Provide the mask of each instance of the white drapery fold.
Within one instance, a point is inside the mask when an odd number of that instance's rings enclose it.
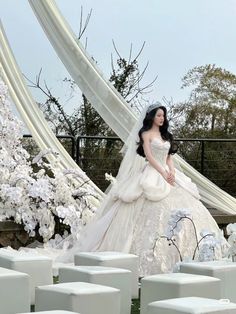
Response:
[[[228,214],[236,214],[236,199],[221,189],[215,184],[205,177],[200,173],[196,170],[177,154],[174,157],[175,161],[181,166],[181,168],[186,175],[191,178],[193,182],[197,185],[201,199],[205,203],[209,206],[213,208],[217,209]]]
[[[41,150],[49,149],[50,148],[59,153],[59,167],[62,169],[75,169],[82,175],[76,179],[82,184],[86,181],[98,196],[94,198],[92,195],[90,199],[93,205],[98,206],[99,203],[97,197],[101,199],[104,195],[102,191],[89,179],[74,161],[60,143],[49,127],[42,113],[35,102],[24,81],[23,77],[8,43],[2,24],[0,22],[0,74],[8,87],[11,98],[27,127]],[[47,157],[52,161],[54,161],[54,155],[52,154]]]
[[[128,136],[131,126],[135,123],[136,117],[131,109],[121,96],[110,83],[106,81],[102,74],[97,67],[94,61],[88,55],[58,10],[54,1],[41,1],[29,1],[34,12],[59,57],[64,64],[70,74],[96,110],[105,121],[109,121],[109,125],[122,140]]]
[[[54,0],[46,0],[42,1],[34,0],[28,0],[37,18],[58,55],[72,77],[97,111],[106,122],[123,141],[125,142],[137,118],[134,114],[131,109],[125,101],[104,78],[93,61],[82,47],[75,35],[59,11]],[[198,188],[203,202],[212,207],[229,214],[236,214],[236,199],[225,192],[211,182],[183,160],[180,156],[176,155],[175,160],[179,163],[185,174],[191,178]]]

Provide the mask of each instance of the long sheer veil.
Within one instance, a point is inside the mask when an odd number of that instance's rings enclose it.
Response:
[[[109,206],[106,205],[110,195],[112,195],[114,190],[117,189],[119,184],[127,178],[135,177],[143,168],[146,162],[144,158],[137,154],[136,150],[138,145],[139,139],[138,133],[142,126],[148,107],[145,107],[141,112],[135,124],[121,150],[123,157],[122,161],[120,165],[118,173],[115,179],[115,182],[111,185],[113,185],[109,191],[108,195],[105,198],[99,210],[101,216],[109,210]],[[161,104],[157,103],[159,104],[155,106],[159,106]]]
[[[107,194],[105,197],[91,222],[86,225],[82,230],[78,239],[77,240],[71,235],[61,242],[57,247],[57,249],[61,249],[63,247],[70,247],[63,254],[58,256],[57,260],[63,262],[72,262],[74,253],[81,251],[92,251],[96,249],[110,224],[117,211],[117,207],[111,206],[115,203],[114,194],[114,190],[119,189],[119,184],[127,178],[135,177],[142,170],[146,163],[145,159],[136,153],[137,145],[139,140],[138,133],[142,126],[148,108],[144,108],[140,114],[128,138],[124,144],[121,152],[124,156],[121,163],[118,173]],[[159,102],[156,107],[160,106]]]

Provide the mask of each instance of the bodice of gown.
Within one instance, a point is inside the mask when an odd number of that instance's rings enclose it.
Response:
[[[158,201],[164,198],[170,193],[171,187],[164,179],[161,175],[148,161],[144,161],[141,167],[134,176],[130,177],[124,176],[115,186],[113,192],[114,198],[130,203],[136,200],[141,196],[143,196],[148,199],[152,201]],[[152,154],[155,159],[163,168],[167,168],[166,162],[170,146],[170,142],[164,142],[157,138],[152,140],[150,144],[151,148]],[[138,159],[142,157],[137,156]]]
[[[154,157],[159,164],[164,168],[166,168],[166,161],[167,159],[170,146],[170,143],[167,141],[163,142],[162,140],[158,138],[154,138],[150,143],[153,157]]]
[[[141,175],[139,180],[139,184],[142,189],[142,192],[146,198],[152,201],[158,201],[164,198],[169,194],[171,189],[171,185],[167,183],[160,173],[148,162],[147,163]],[[155,159],[160,166],[164,169],[168,168],[166,163],[170,146],[170,142],[163,142],[161,139],[155,138],[150,142],[152,154]]]

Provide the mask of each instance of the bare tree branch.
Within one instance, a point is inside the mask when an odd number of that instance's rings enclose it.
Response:
[[[144,41],[140,50],[137,55],[134,59],[133,61],[137,61],[138,58],[141,54],[143,50],[146,43],[145,41]]]
[[[128,63],[129,64],[130,64],[132,56],[132,43],[131,43],[129,56]]]
[[[74,131],[70,122],[69,116],[66,113],[63,107],[59,102],[58,98],[52,95],[51,91],[47,85],[45,81],[44,80],[45,89],[41,86],[40,82],[40,78],[42,73],[42,69],[40,69],[39,73],[36,77],[36,81],[35,83],[31,80],[26,77],[26,79],[30,81],[33,87],[40,89],[48,98],[46,101],[46,104],[50,107],[51,104],[55,106],[54,108],[56,109],[60,116],[61,115],[62,116],[68,128],[71,135],[74,136]]]
[[[90,9],[90,11],[87,16],[85,22],[83,26],[83,6],[81,6],[80,20],[79,31],[78,39],[81,39],[88,26],[92,13],[92,9]],[[87,38],[86,40],[86,46],[87,44]]]
[[[117,48],[113,39],[112,40],[113,46],[115,51],[116,51],[117,54],[120,59],[123,59],[120,54]]]

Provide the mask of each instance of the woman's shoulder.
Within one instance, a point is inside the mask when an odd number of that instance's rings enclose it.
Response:
[[[144,131],[142,134],[142,138],[145,139],[150,139],[152,136],[152,131],[151,133],[148,129],[148,131]]]

